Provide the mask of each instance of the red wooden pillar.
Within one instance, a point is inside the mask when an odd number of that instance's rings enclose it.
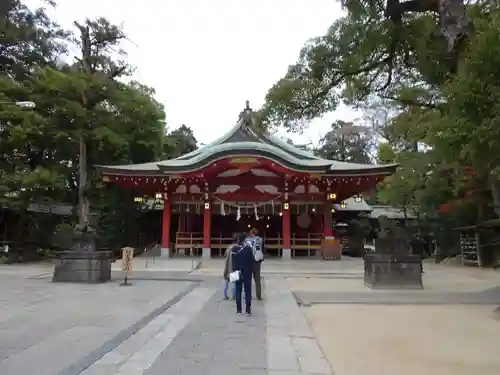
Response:
[[[283,246],[282,259],[291,259],[291,228],[290,211],[289,202],[283,203],[282,218],[282,226]]]
[[[204,222],[203,229],[203,243],[202,258],[211,258],[211,203],[207,201],[204,205]]]
[[[331,209],[332,205],[330,201],[328,199],[324,202],[323,209],[323,235],[326,237],[330,237],[333,235],[332,222],[332,214]]]
[[[169,257],[170,256],[171,236],[170,238],[171,228],[171,201],[168,199],[164,199],[164,205],[162,219],[162,238],[161,251],[161,255]]]

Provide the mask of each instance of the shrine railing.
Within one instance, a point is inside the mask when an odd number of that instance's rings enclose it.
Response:
[[[203,245],[203,233],[191,232],[178,232],[176,236],[175,248],[172,255],[177,256],[201,256]],[[292,234],[291,241],[291,250],[292,256],[307,257],[315,256],[317,251],[321,250],[321,243],[324,236],[319,233],[312,233],[303,238]],[[232,237],[225,237],[221,234],[212,233],[211,241],[212,257],[223,256],[225,251],[232,242]],[[273,255],[282,256],[283,240],[281,236],[276,237],[264,237],[264,248],[268,253]]]

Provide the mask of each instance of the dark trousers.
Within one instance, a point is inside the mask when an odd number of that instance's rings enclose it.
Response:
[[[250,314],[251,310],[252,290],[252,281],[251,277],[244,277],[243,280],[235,282],[235,293],[237,313],[242,313],[242,292],[244,288],[245,294],[245,312]]]
[[[253,272],[253,276],[255,283],[255,291],[256,297],[259,301],[260,300],[262,299],[261,288],[261,263],[257,262],[254,263]]]

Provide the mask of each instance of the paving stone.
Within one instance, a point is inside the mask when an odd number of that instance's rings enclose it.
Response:
[[[111,351],[113,352],[109,352],[102,357],[99,361],[102,365],[118,365],[120,364],[128,358],[128,356],[120,353],[116,351]]]
[[[82,372],[82,375],[87,375],[100,370],[94,370],[111,361],[120,361],[120,366],[114,371],[119,374],[128,374],[143,375],[153,364],[161,353],[168,347],[172,340],[172,332],[165,332],[167,328],[173,326],[177,332],[180,332],[184,326],[188,324],[190,320],[194,319],[199,311],[215,292],[214,288],[199,288],[190,292],[181,300],[164,313],[155,318],[144,327]]]
[[[55,375],[79,362],[153,311],[161,306],[188,287],[191,283],[181,282],[138,281],[128,288],[121,288],[114,282],[96,285],[60,284],[52,284],[49,278],[27,279],[16,274],[0,275],[0,375],[30,374],[35,371],[38,375]],[[123,357],[109,356],[103,362],[99,369],[94,370],[95,375],[101,373],[112,374],[115,364],[120,364]],[[131,355],[135,350],[124,351],[123,356]],[[104,366],[105,361],[109,362]]]
[[[293,337],[292,340],[292,344],[296,351],[299,358],[323,358],[323,353],[322,353],[316,340],[311,338]]]
[[[299,357],[299,365],[302,372],[309,374],[320,374],[329,375],[333,373],[326,359],[322,358],[317,358]]]
[[[315,374],[311,374],[297,371],[279,370],[272,370],[268,371],[267,375],[317,375]]]
[[[269,300],[266,304],[267,325],[266,330],[268,357],[268,368],[269,374],[280,375],[325,374],[332,374],[331,369],[313,335],[307,321],[296,304],[293,296],[285,283],[275,283],[271,285],[265,284]]]
[[[266,368],[266,344],[265,321],[263,302],[255,302],[252,307],[254,315],[250,317],[235,315],[235,305],[233,301],[221,301],[221,296],[217,294],[213,296],[202,311],[197,315],[197,319],[190,322],[174,339],[149,370],[146,375],[227,375],[267,375]]]
[[[118,370],[119,365],[105,364],[101,364],[97,366],[93,366],[92,369],[85,370],[82,374],[89,375],[106,375],[115,374]]]

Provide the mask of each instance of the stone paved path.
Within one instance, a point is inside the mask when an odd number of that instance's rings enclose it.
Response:
[[[83,371],[81,375],[97,375],[120,374],[126,375],[146,373],[164,351],[176,337],[194,319],[199,319],[198,314],[209,299],[213,296],[215,289],[201,287],[194,290],[168,310],[156,317],[143,328],[111,350]]]
[[[265,282],[267,299],[265,304],[266,322],[267,366],[269,375],[285,375],[318,374],[328,375],[333,373],[318,344],[304,315],[297,305],[284,279],[272,279]]]
[[[0,375],[32,374],[35,369],[37,375],[73,374],[87,362],[95,361],[101,354],[141,328],[144,322],[168,307],[190,287],[191,283],[169,282],[136,282],[133,287],[125,288],[119,287],[117,282],[100,285],[51,284],[50,279],[28,279],[18,276],[1,274],[0,279]]]
[[[266,328],[263,302],[254,301],[252,317],[241,316],[237,318],[233,301],[221,301],[220,293],[217,293],[206,305],[195,320],[182,331],[149,370],[148,375],[226,375],[266,375]]]
[[[264,288],[265,301],[253,301],[253,313],[252,317],[236,316],[234,301],[222,301],[220,278],[205,278],[204,282],[175,281],[171,279],[133,280],[133,286],[126,288],[119,287],[119,281],[98,285],[52,284],[49,276],[28,269],[23,273],[0,272],[0,375],[32,374],[45,375],[212,375],[278,375],[331,374],[311,332],[285,281],[281,278],[266,281]]]

